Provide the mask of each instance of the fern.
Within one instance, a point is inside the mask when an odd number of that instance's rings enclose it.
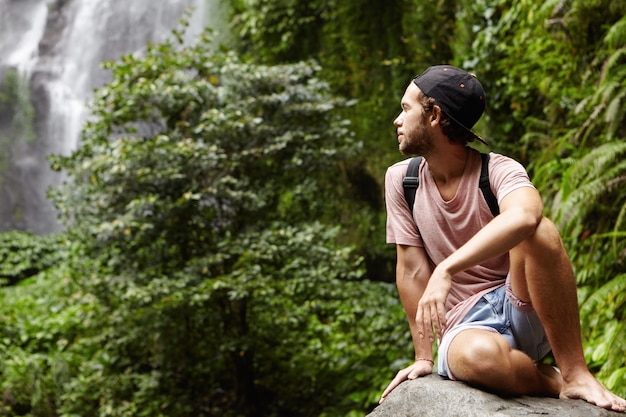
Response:
[[[626,288],[626,274],[620,274],[609,281],[598,289],[581,305],[580,310],[581,318],[585,318],[590,319],[586,322],[591,330],[597,326],[601,318],[612,319],[616,317],[616,311],[626,307],[626,291],[623,290]],[[608,310],[604,307],[610,302],[617,310]]]
[[[593,293],[582,305],[580,311],[583,330],[587,340],[585,355],[592,368],[598,368],[597,376],[603,380],[609,389],[622,396],[626,394],[626,328],[624,321],[626,317],[626,274],[621,274],[616,276]]]
[[[557,223],[565,233],[569,233],[572,250],[577,256],[573,258],[578,283],[586,285],[579,293],[586,295],[586,300],[581,306],[580,314],[585,342],[585,356],[595,374],[607,387],[620,396],[626,396],[626,276],[623,263],[626,231],[626,195],[623,191],[626,180],[626,144],[623,139],[626,134],[626,45],[626,16],[611,26],[604,38],[605,52],[597,55],[596,61],[589,69],[589,77],[593,80],[594,68],[601,68],[595,92],[582,99],[574,111],[578,114],[586,114],[585,121],[569,135],[569,143],[577,147],[571,155],[563,175],[560,189],[554,202]]]
[[[602,208],[603,203],[612,198],[612,203],[619,203],[622,198],[620,186],[626,182],[626,142],[611,142],[594,149],[582,158],[570,165],[564,173],[560,192],[556,201],[556,221],[564,232],[570,232],[580,224],[584,224],[590,213]],[[620,211],[619,207],[616,211]]]
[[[617,48],[622,45],[626,45],[626,15],[625,15],[608,30],[604,40],[607,45],[611,48]]]

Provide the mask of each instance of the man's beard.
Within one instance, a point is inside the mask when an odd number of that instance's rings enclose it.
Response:
[[[400,152],[404,155],[420,155],[422,156],[427,155],[433,150],[433,145],[431,137],[426,133],[426,129],[422,126],[405,133],[403,141],[399,145]]]

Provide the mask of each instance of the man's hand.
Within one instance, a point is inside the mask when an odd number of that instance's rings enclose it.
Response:
[[[452,281],[452,276],[436,267],[431,276],[423,295],[419,301],[416,316],[416,326],[420,338],[426,337],[432,342],[434,342],[436,334],[442,335],[446,325],[446,312],[445,303],[451,287]]]
[[[422,376],[428,375],[432,373],[433,363],[430,359],[418,359],[411,365],[399,371],[384,391],[378,404],[382,403],[389,393],[401,383],[408,379],[408,380],[412,380]]]

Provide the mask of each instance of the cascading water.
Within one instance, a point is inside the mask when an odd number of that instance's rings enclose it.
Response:
[[[217,0],[0,0],[0,231],[18,229],[43,234],[61,230],[53,205],[45,196],[50,185],[59,184],[63,179],[61,175],[50,170],[47,158],[50,154],[68,154],[77,148],[81,128],[87,117],[87,105],[94,90],[109,81],[109,74],[101,69],[101,62],[108,60],[115,60],[128,53],[140,53],[148,42],[159,42],[168,37],[188,8],[192,8],[187,35],[191,41],[206,26],[221,26],[220,21],[224,14]]]

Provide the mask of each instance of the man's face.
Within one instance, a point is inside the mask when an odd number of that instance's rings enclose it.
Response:
[[[428,132],[428,115],[417,98],[422,94],[418,87],[412,82],[407,88],[401,102],[402,111],[393,122],[397,129],[397,136],[400,152],[405,155],[424,155],[429,153],[433,148],[432,140]]]

